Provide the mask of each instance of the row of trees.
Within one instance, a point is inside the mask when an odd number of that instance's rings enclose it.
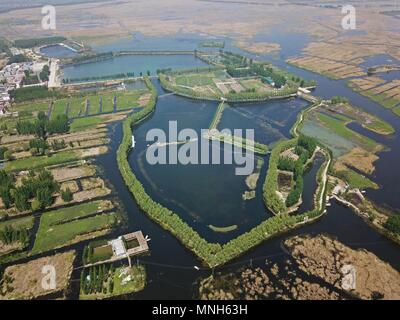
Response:
[[[277,144],[272,150],[269,162],[269,166],[263,188],[263,198],[266,205],[274,214],[278,214],[285,213],[287,209],[285,204],[281,197],[280,198],[276,192],[278,189],[278,165],[281,153],[286,150],[297,145],[297,139],[291,139],[293,140],[282,141]]]
[[[49,120],[43,111],[39,111],[36,121],[23,120],[19,120],[16,124],[16,129],[19,135],[27,135],[32,134],[36,135],[39,139],[46,139],[47,135],[55,134],[60,133],[67,133],[69,130],[69,120],[66,114],[61,115],[57,115],[56,119]]]
[[[114,55],[113,52],[109,51],[110,52],[97,53],[93,54],[79,55],[72,58],[72,63],[75,64],[89,63],[106,60],[111,59],[115,56]]]
[[[49,67],[48,65],[44,65],[44,67],[43,67],[41,72],[40,72],[39,76],[42,81],[48,81],[49,79],[50,72]]]
[[[390,216],[384,225],[385,228],[394,233],[400,234],[400,215],[396,214]]]
[[[31,171],[28,178],[23,178],[18,187],[15,183],[15,180],[12,174],[8,173],[3,170],[0,170],[0,196],[5,207],[9,208],[13,203],[19,212],[31,210],[34,211],[45,208],[53,204],[53,194],[59,190],[59,184],[54,179],[53,175],[47,170],[42,169],[37,173]]]
[[[347,103],[349,102],[348,98],[340,96],[335,96],[331,98],[331,102],[332,104]]]
[[[0,160],[10,160],[12,157],[12,152],[5,147],[4,146],[0,146]]]
[[[0,240],[3,244],[7,245],[19,242],[23,248],[27,247],[29,244],[29,230],[25,228],[15,228],[12,226],[7,226],[1,230],[0,231]]]
[[[9,208],[12,202],[11,191],[14,185],[14,176],[8,173],[4,170],[0,170],[0,197],[2,198],[3,204],[5,208]]]
[[[262,76],[264,83],[266,78],[271,78],[275,84],[275,88],[280,88],[286,84],[286,77],[282,74],[277,72],[274,68],[263,63],[253,63],[245,67],[233,65],[227,65],[227,72],[233,77]]]
[[[10,97],[17,103],[41,99],[52,98],[56,99],[65,97],[66,95],[67,94],[60,92],[62,91],[51,91],[47,89],[49,88],[42,86],[34,86],[30,87],[24,87],[15,89],[10,92]]]
[[[109,265],[103,264],[104,265],[94,266],[89,268],[89,270],[84,269],[81,274],[80,279],[80,283],[81,293],[85,295],[92,294],[102,293],[103,294],[112,294],[114,290],[114,280],[115,268],[113,264]]]
[[[28,57],[22,54],[18,54],[16,55],[12,55],[9,59],[7,63],[9,65],[15,63],[19,63],[26,62],[30,61]]]
[[[313,154],[315,150],[317,145],[317,141],[313,138],[302,135],[300,135],[295,146],[295,153],[300,157],[295,161],[293,158],[280,156],[277,163],[277,169],[281,170],[290,171],[294,173],[293,175],[294,185],[286,200],[285,205],[286,207],[290,207],[296,204],[299,200],[302,194],[303,190],[304,183],[303,179],[304,171],[305,166],[308,160]],[[277,182],[276,183],[276,187],[278,187]]]
[[[69,83],[85,81],[107,80],[110,79],[129,78],[135,76],[135,72],[129,72],[125,73],[121,73],[109,75],[99,76],[86,77],[76,78],[69,78],[63,79],[63,83]],[[141,71],[139,74],[141,77],[143,74]],[[147,71],[147,74],[150,75],[150,71]]]
[[[50,44],[54,44],[62,42],[68,39],[64,38],[66,37],[58,36],[54,36],[50,37],[37,38],[27,39],[18,39],[14,41],[14,45],[17,47],[22,48],[31,48],[37,46],[45,45]]]

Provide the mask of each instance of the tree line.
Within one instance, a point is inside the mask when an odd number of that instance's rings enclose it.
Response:
[[[128,78],[135,77],[135,72],[128,72],[126,73],[121,73],[109,75],[99,76],[86,77],[76,78],[68,78],[62,79],[63,83],[71,83],[76,82],[87,81],[106,80],[111,79]],[[139,73],[140,77],[144,74],[141,72]],[[147,75],[150,75],[150,71],[147,71]]]
[[[42,86],[34,86],[32,87],[24,87],[15,89],[11,91],[10,92],[10,98],[11,98],[17,103],[28,101],[37,100],[41,99],[52,98],[56,99],[66,97],[66,94],[62,93],[59,91],[51,91],[47,89],[49,88]]]
[[[29,48],[50,44],[54,44],[62,42],[66,40],[67,40],[67,38],[60,36],[53,36],[51,37],[36,38],[28,39],[18,39],[14,41],[14,46],[21,48]]]
[[[115,269],[114,265],[102,264],[103,265],[93,266],[83,270],[80,277],[80,283],[81,293],[85,295],[94,294],[113,294],[114,290],[114,281]]]
[[[22,248],[26,248],[29,244],[29,230],[25,228],[15,228],[12,226],[7,226],[1,230],[0,231],[0,240],[3,244],[8,245],[18,242],[21,244]]]
[[[3,170],[0,170],[0,196],[6,209],[9,208],[14,204],[18,211],[22,212],[30,210],[35,211],[43,209],[52,205],[53,203],[53,194],[59,190],[59,184],[54,179],[53,175],[48,170],[42,169],[37,172],[29,171],[28,178],[24,177],[18,185],[15,183],[15,179],[12,173],[8,173]]]
[[[63,133],[69,132],[69,120],[66,114],[61,115],[57,115],[55,119],[49,120],[44,112],[40,111],[37,116],[37,118],[34,122],[27,120],[18,120],[16,124],[16,129],[19,135],[28,135],[32,134],[36,136],[41,139],[46,139],[48,135]]]

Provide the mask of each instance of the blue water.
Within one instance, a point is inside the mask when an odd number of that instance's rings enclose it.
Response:
[[[44,56],[50,57],[54,57],[63,58],[76,56],[77,54],[76,52],[70,49],[65,47],[58,44],[54,45],[51,45],[41,48],[40,51]]]
[[[108,76],[118,74],[132,72],[136,75],[145,74],[149,71],[151,75],[155,75],[157,70],[169,68],[176,69],[181,69],[207,66],[207,64],[192,55],[151,55],[147,56],[143,55],[129,55],[127,56],[118,56],[111,59],[97,62],[74,65],[68,66],[63,69],[64,74],[64,78],[72,79],[77,78]]]

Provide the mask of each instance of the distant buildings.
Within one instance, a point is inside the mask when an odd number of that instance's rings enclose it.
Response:
[[[28,62],[23,62],[25,63],[15,63],[8,65],[7,65],[1,70],[0,71],[0,81],[6,86],[8,91],[20,87],[25,77],[25,71],[29,71],[31,67],[32,63]]]
[[[6,115],[11,102],[11,97],[10,99],[9,91],[20,87],[25,77],[25,71],[30,69],[32,63],[14,63],[6,66],[0,71],[0,116]]]

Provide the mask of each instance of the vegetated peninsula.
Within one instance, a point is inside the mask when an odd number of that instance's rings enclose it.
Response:
[[[162,86],[167,90],[172,91],[177,94],[196,99],[215,100],[223,100],[229,102],[249,102],[291,97],[296,96],[299,87],[315,87],[316,83],[313,81],[307,81],[285,71],[279,69],[268,63],[255,61],[253,59],[229,52],[208,53],[196,52],[196,56],[215,66],[213,67],[206,67],[180,71],[159,70],[158,74]]]

